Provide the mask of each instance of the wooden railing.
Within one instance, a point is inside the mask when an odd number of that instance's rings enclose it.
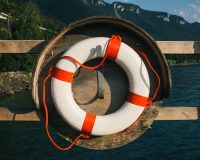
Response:
[[[169,120],[200,120],[200,116],[199,114],[200,112],[198,107],[163,107],[158,110],[160,110],[156,119],[154,119],[158,121]],[[40,121],[41,119],[40,113],[36,111],[32,111],[24,113],[22,111],[21,113],[19,112],[21,111],[16,109],[16,112],[12,110],[11,112],[7,107],[4,108],[0,107],[0,121]],[[26,106],[29,107],[31,106]]]
[[[0,54],[3,53],[14,53],[12,54],[19,53],[28,53],[35,54],[40,53],[42,48],[44,47],[47,42],[43,40],[0,40]],[[163,54],[200,54],[200,41],[157,41],[157,43]]]
[[[45,45],[47,42],[43,40],[0,40],[0,54],[8,54],[6,53],[13,54],[18,53],[25,54],[27,53],[32,54],[36,54],[40,53],[42,49]],[[157,117],[156,120],[199,120],[200,118],[200,111],[198,107],[163,107],[162,109],[161,107]],[[200,57],[200,42],[196,41],[157,41],[157,43],[161,50],[164,54],[199,54]],[[27,112],[23,113],[23,112],[14,111],[10,111],[6,106],[2,107],[0,105],[0,120],[3,121],[39,121],[38,114],[36,110],[33,110],[27,113]],[[30,103],[30,106],[26,107],[34,108]]]

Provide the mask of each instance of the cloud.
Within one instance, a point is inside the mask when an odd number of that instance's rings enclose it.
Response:
[[[200,2],[198,1],[195,2],[197,3],[190,3],[189,5],[193,11],[192,16],[192,18],[196,21],[200,22]]]
[[[195,21],[200,22],[200,1],[198,0],[194,1],[192,2],[194,3],[189,3],[187,7],[180,9],[178,12],[179,15],[184,18],[191,22]]]
[[[122,0],[122,2],[127,3],[125,2],[130,2],[130,0]]]
[[[190,13],[188,9],[189,8],[183,8],[178,11],[178,15],[182,17],[187,20],[191,19],[190,18]]]
[[[196,3],[197,4],[192,3],[188,5],[190,6],[190,7],[195,10],[195,11],[200,13],[200,4]]]
[[[200,22],[200,15],[196,13],[192,15],[193,19],[198,22]]]
[[[179,11],[179,15],[185,18],[186,16],[187,11],[186,13],[183,9]]]

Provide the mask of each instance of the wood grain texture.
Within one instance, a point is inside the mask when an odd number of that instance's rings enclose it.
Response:
[[[12,54],[19,53],[26,54],[24,53],[38,54],[40,53],[47,42],[43,40],[0,40],[0,54],[8,53]],[[200,42],[198,41],[157,41],[157,43],[163,54],[200,54]],[[59,46],[58,46],[54,48],[59,48]]]
[[[1,107],[0,110],[0,121],[38,121],[40,120],[36,111],[26,112],[22,110],[21,111],[17,111],[18,113],[11,111],[7,108],[5,108]]]
[[[155,119],[156,121],[169,120],[200,120],[199,113],[199,108],[197,107],[163,107],[159,109],[159,112],[156,119]],[[11,111],[6,108],[1,107],[0,110],[0,121],[40,121],[40,117],[39,119],[38,114],[36,111],[32,111],[28,113],[23,113],[25,111],[21,111],[22,113],[17,113],[17,114]]]
[[[199,120],[199,108],[197,107],[162,107],[164,108],[160,109],[159,113],[156,119],[157,120]]]
[[[162,53],[169,54],[199,54],[200,52],[200,42],[198,41],[157,41],[157,43],[162,52]]]
[[[43,47],[45,46],[46,42],[47,41],[41,40],[0,40],[0,53],[8,53],[12,54],[19,53],[25,53],[23,54],[27,53],[36,54],[40,53]]]

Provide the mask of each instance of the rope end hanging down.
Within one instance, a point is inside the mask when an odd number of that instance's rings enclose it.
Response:
[[[49,139],[54,146],[58,149],[63,151],[66,150],[70,150],[80,138],[83,138],[88,139],[89,137],[90,136],[81,133],[79,134],[81,135],[77,136],[77,138],[72,142],[71,143],[68,147],[64,148],[59,146],[53,139],[49,131],[49,119],[48,108],[46,102],[46,83],[51,76],[52,75],[53,67],[51,67],[48,72],[48,74],[45,78],[43,82],[43,104],[45,112],[45,127],[46,133]]]

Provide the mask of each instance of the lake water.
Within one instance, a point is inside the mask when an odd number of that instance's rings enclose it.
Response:
[[[175,160],[200,160],[200,121],[156,121],[152,126],[145,134],[135,141],[123,147],[116,149],[104,151],[95,151],[77,147],[75,147],[69,151],[59,151],[51,145],[44,131],[44,122],[0,122],[0,160],[52,160],[50,159],[59,160],[75,159],[78,160],[123,160],[121,159],[130,160],[168,160],[166,159]],[[171,67],[171,71],[173,82],[172,97],[164,101],[164,106],[200,106],[200,65],[190,65],[186,66],[177,66]],[[0,106],[8,105],[11,110],[15,107],[16,102],[25,108],[26,106],[31,104],[30,97],[31,97],[30,93],[23,93],[25,94],[16,95],[0,101]],[[65,143],[59,136],[55,135],[57,141],[64,145]]]

